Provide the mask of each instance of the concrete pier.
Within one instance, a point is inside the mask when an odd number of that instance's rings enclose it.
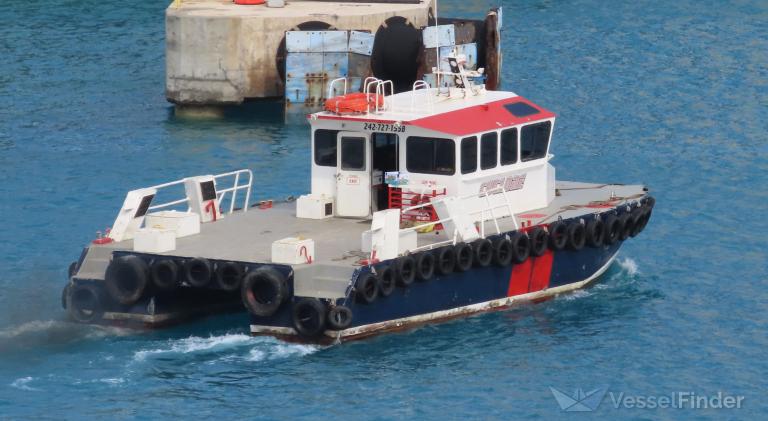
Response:
[[[237,104],[247,99],[283,97],[285,92],[285,75],[283,66],[286,30],[353,30],[375,34],[387,19],[397,16],[404,18],[409,26],[420,28],[427,25],[431,11],[431,0],[416,4],[400,3],[342,3],[319,1],[291,1],[283,8],[271,8],[264,5],[236,5],[230,0],[182,0],[171,5],[166,11],[166,97],[171,102],[182,105],[214,105]]]

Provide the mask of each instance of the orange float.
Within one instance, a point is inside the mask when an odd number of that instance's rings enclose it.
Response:
[[[359,113],[366,113],[378,107],[383,107],[384,103],[384,99],[383,95],[364,93],[351,93],[326,100],[324,110],[340,114]]]

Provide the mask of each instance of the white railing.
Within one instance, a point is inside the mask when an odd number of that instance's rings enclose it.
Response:
[[[246,212],[250,204],[250,197],[252,189],[253,175],[251,170],[245,169],[214,175],[216,183],[217,204],[222,213],[230,213],[234,212],[239,201],[243,211]],[[187,205],[186,211],[190,212],[189,203],[189,199],[184,192],[183,198],[170,201],[154,205],[148,208],[149,211],[156,211],[166,209],[170,209],[182,205]],[[178,180],[149,187],[160,192],[175,186],[183,186],[186,179]],[[221,205],[228,200],[228,210]],[[241,190],[245,190],[244,196],[240,197],[238,194]],[[228,185],[231,187],[220,188],[221,185]],[[244,179],[245,183],[240,184]],[[229,184],[227,179],[231,179]]]
[[[327,97],[329,99],[339,95],[335,93],[336,91],[334,88],[336,83],[341,82],[343,82],[343,91],[341,95],[345,95],[347,94],[348,86],[348,82],[346,77],[343,77],[332,80],[330,83]]]
[[[486,205],[480,209],[467,212],[470,216],[479,214],[479,219],[475,221],[480,223],[480,238],[486,238],[487,236],[485,227],[486,221],[493,221],[493,226],[497,235],[502,233],[499,223],[499,219],[506,217],[510,217],[515,230],[519,229],[518,221],[515,217],[511,202],[508,193],[503,184],[490,190],[485,188],[478,193],[459,197],[461,201],[472,199],[484,199]],[[455,245],[458,241],[459,229],[454,229],[453,233],[449,235],[449,239],[444,241],[433,243],[419,247],[410,251],[429,250],[441,246],[449,244]],[[400,232],[415,231],[452,221],[454,216],[440,219],[401,229]],[[401,212],[411,211],[433,205],[435,203],[446,199],[442,198],[440,199],[402,209]],[[500,192],[504,200],[503,203],[496,204],[492,204],[490,198]],[[500,208],[507,208],[508,215],[497,216],[496,212]]]

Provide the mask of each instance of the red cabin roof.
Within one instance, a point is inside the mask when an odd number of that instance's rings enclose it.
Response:
[[[555,114],[533,103],[522,97],[517,96],[484,104],[469,107],[408,121],[403,123],[439,132],[460,136],[489,131],[533,121],[553,118]]]

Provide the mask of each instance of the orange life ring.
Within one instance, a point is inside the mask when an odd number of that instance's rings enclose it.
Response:
[[[340,114],[353,113],[365,113],[377,107],[383,107],[384,103],[384,95],[360,93],[351,93],[326,100],[324,110]]]
[[[260,5],[266,3],[266,0],[234,0],[234,3],[240,5]]]

